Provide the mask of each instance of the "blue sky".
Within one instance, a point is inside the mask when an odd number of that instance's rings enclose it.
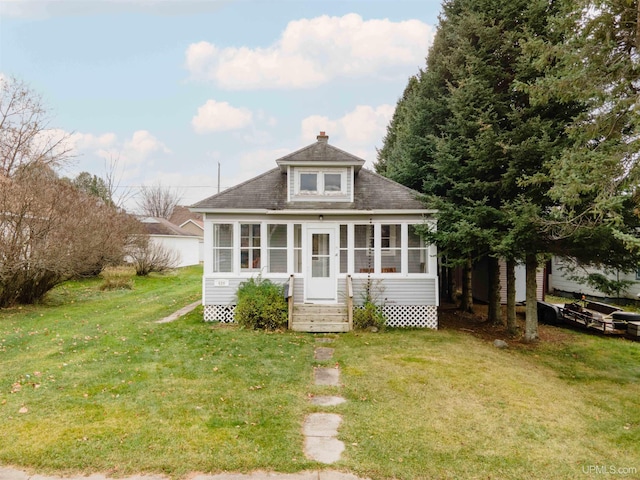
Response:
[[[71,177],[84,170],[102,177],[113,168],[122,190],[131,193],[126,205],[132,210],[138,186],[159,183],[181,193],[183,204],[190,204],[217,192],[218,161],[221,167],[221,188],[227,188],[274,167],[277,158],[313,142],[320,129],[327,132],[331,144],[364,158],[370,168],[407,79],[423,67],[440,11],[440,1],[334,1],[310,1],[44,0],[0,0],[0,76],[17,76],[40,94],[51,115],[50,127],[60,134],[66,133],[75,158],[61,173]]]

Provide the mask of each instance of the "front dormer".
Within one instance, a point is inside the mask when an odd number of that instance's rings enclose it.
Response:
[[[287,202],[335,202],[350,203],[354,201],[354,180],[358,172],[364,164],[364,160],[328,144],[328,136],[321,131],[316,143],[281,158],[276,161],[281,170],[287,174]]]

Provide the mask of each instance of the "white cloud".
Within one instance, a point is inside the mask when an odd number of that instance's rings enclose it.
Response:
[[[356,107],[355,110],[347,114],[339,120],[344,130],[346,140],[352,143],[369,144],[378,143],[384,135],[387,127],[394,113],[395,107],[388,104],[384,104],[375,108],[361,105]]]
[[[314,141],[320,131],[324,131],[333,138],[337,138],[350,144],[369,145],[379,143],[386,132],[386,128],[393,114],[395,107],[387,103],[376,107],[365,105],[359,105],[352,111],[339,118],[332,120],[325,116],[314,115],[303,119],[301,123],[302,139],[306,141]]]
[[[87,150],[106,149],[112,147],[117,142],[117,136],[113,133],[107,133],[99,135],[96,135],[88,133],[82,133],[76,132],[71,135],[70,139],[74,149],[82,151]]]
[[[383,104],[376,107],[365,105],[356,106],[354,110],[337,119],[331,119],[325,116],[315,115],[303,119],[301,123],[301,134],[303,142],[311,142],[315,140],[320,131],[325,131],[330,138],[330,143],[348,152],[367,160],[366,168],[371,168],[376,157],[375,146],[380,145],[386,132],[386,128],[392,117],[395,107],[388,104]]]
[[[196,132],[201,134],[213,132],[233,130],[243,128],[251,124],[253,116],[250,110],[243,108],[237,108],[232,106],[226,102],[218,102],[214,100],[208,100],[204,105],[198,108],[197,115],[193,117],[191,124]]]
[[[102,176],[112,170],[119,180],[128,180],[136,177],[152,166],[159,156],[165,156],[172,153],[168,147],[147,130],[139,130],[132,133],[130,138],[121,139],[113,132],[98,134],[77,132],[70,135],[68,145],[71,149],[71,153],[75,158],[76,164],[69,173],[72,177],[81,171],[87,171]]]
[[[233,89],[274,88],[307,88],[317,86],[337,77],[357,77],[377,75],[393,72],[398,73],[398,67],[407,67],[410,73],[423,64],[434,33],[434,28],[418,20],[395,22],[386,19],[363,20],[361,16],[353,13],[340,17],[323,16],[310,19],[303,19],[290,22],[275,43],[265,48],[231,47],[221,48],[204,41],[190,45],[187,50],[185,65],[193,78],[215,82],[223,88]]]
[[[145,130],[140,130],[135,132],[134,132],[130,140],[124,142],[123,155],[127,161],[132,162],[139,163],[147,160],[150,155],[158,151],[167,154],[172,152],[161,142],[149,132]]]

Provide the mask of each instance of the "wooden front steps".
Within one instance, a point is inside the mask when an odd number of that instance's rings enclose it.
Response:
[[[346,305],[309,304],[295,304],[293,308],[291,329],[295,331],[325,333],[342,332],[346,332],[350,331],[348,308]]]

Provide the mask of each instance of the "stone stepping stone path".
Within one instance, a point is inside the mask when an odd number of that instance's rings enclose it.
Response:
[[[317,347],[314,352],[314,358],[317,360],[322,360],[320,361],[328,360],[332,358],[334,352],[334,348],[322,347]]]
[[[341,416],[336,414],[320,413],[315,413],[307,416],[304,423],[303,430],[305,437],[305,452],[307,457],[322,463],[331,464],[339,460],[345,448],[344,443],[336,438],[338,428],[342,420]]]
[[[315,381],[315,385],[332,386],[340,386],[339,379],[339,373],[340,373],[338,368],[325,368],[317,367],[314,369]]]
[[[326,464],[334,463],[339,460],[345,448],[344,443],[337,439],[338,428],[343,419],[340,415],[329,413],[313,413],[306,417],[303,426],[303,433],[305,437],[305,454],[307,458]],[[338,368],[314,367],[314,385],[333,386],[340,386],[340,372]],[[312,404],[322,406],[334,406],[346,402],[345,398],[338,396],[315,396],[310,399]],[[321,361],[330,360],[333,356],[334,348],[317,346],[314,351],[314,359]],[[333,339],[326,337],[316,338],[316,343],[332,343]]]

